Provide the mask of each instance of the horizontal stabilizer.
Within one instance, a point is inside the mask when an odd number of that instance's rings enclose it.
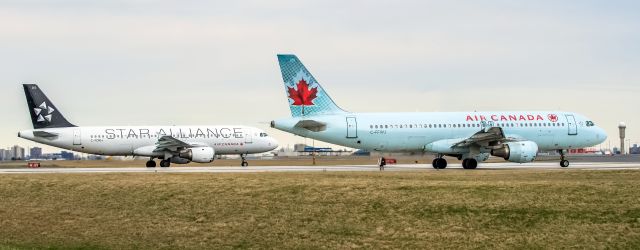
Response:
[[[320,122],[313,120],[302,120],[297,123],[296,123],[295,127],[302,128],[315,132],[318,132],[326,130],[326,123]]]
[[[53,138],[58,136],[58,134],[44,131],[33,131],[33,135],[36,137],[49,138]]]

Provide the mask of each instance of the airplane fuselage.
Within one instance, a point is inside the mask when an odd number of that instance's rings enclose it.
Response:
[[[506,136],[520,140],[526,140],[535,142],[540,150],[550,150],[588,147],[601,143],[606,137],[604,131],[587,118],[579,114],[568,112],[555,111],[551,112],[542,111],[518,112],[443,112],[421,113],[346,113],[326,115],[317,115],[275,120],[272,125],[275,128],[298,135],[348,147],[374,151],[395,152],[421,152],[454,153],[465,153],[464,151],[456,152],[447,152],[442,149],[434,148],[433,143],[443,140],[460,141],[468,138],[482,129],[490,127],[500,127]],[[315,132],[295,125],[304,120],[311,120],[326,124],[323,130]]]
[[[170,136],[187,143],[199,144],[213,148],[216,155],[233,154],[248,154],[265,152],[277,148],[277,142],[263,131],[255,128],[243,126],[112,126],[108,127],[75,127],[39,129],[20,131],[19,137],[52,146],[90,154],[129,156],[133,155],[148,156],[163,156],[157,152],[152,152],[161,136]]]

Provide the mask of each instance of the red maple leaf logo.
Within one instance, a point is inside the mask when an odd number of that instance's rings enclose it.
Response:
[[[554,114],[548,114],[548,119],[553,122],[557,122],[558,120],[558,116]]]
[[[289,99],[290,97],[293,101],[292,105],[299,106],[309,106],[314,105],[313,101],[317,96],[317,88],[310,88],[307,82],[302,78],[297,84],[297,92],[294,88],[288,87]]]

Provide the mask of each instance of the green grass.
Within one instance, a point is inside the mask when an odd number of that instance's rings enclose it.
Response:
[[[426,248],[432,249],[471,248],[587,248],[592,249],[613,248],[640,249],[640,171],[595,171],[573,170],[543,171],[465,171],[448,170],[423,172],[345,173],[177,174],[66,174],[0,175],[0,248],[105,249],[160,248],[164,249],[189,248]]]

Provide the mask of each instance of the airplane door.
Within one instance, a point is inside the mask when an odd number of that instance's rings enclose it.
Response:
[[[357,124],[356,117],[346,117],[347,129],[347,138],[357,138]]]
[[[245,136],[245,143],[252,143],[252,134],[250,133],[246,133]]]
[[[577,126],[574,115],[566,115],[568,126],[568,135],[577,135]]]
[[[81,130],[79,129],[75,129],[73,132],[73,145],[81,145]]]

